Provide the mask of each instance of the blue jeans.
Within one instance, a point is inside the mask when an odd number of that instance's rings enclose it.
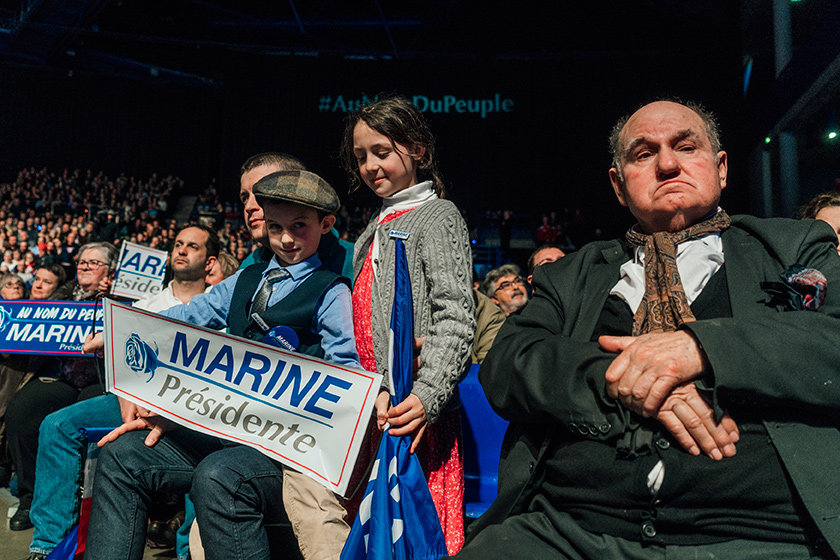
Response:
[[[30,514],[30,519],[34,526],[30,552],[48,554],[78,522],[79,500],[79,485],[83,466],[82,461],[84,442],[79,432],[80,428],[117,426],[122,423],[118,401],[115,395],[102,395],[70,405],[46,416],[41,425],[39,434],[34,493]]]
[[[282,471],[280,466],[255,450],[242,446],[223,448],[218,440],[180,428],[167,434],[152,449],[144,445],[145,431],[127,433],[103,448],[98,460],[91,517],[85,556],[86,560],[111,559],[141,560],[143,553],[148,505],[158,492],[189,492],[195,506],[207,559],[266,559],[270,557],[264,523],[286,520],[282,497]]]
[[[252,448],[243,446],[224,448],[210,455],[199,464],[194,474],[190,496],[194,504],[200,529],[202,543],[207,559],[250,559],[270,560],[270,554],[268,538],[264,527],[265,523],[288,522],[282,499],[283,480],[281,465]]]

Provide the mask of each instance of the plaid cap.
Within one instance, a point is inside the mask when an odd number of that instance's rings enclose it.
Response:
[[[340,207],[340,200],[331,186],[323,179],[314,173],[301,170],[279,171],[267,175],[255,183],[253,187],[254,194],[260,204],[271,201],[295,203],[329,213],[336,213]]]

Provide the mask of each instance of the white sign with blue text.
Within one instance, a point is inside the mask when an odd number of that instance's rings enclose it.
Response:
[[[128,242],[123,242],[118,265],[110,295],[138,300],[159,293],[163,288],[164,279],[168,254],[164,251]]]
[[[253,447],[271,458],[302,472],[339,494],[345,494],[381,381],[381,375],[338,365],[256,342],[190,325],[112,301],[105,300],[105,345],[106,383],[109,391],[194,430]]]

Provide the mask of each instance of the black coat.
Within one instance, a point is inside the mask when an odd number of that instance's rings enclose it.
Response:
[[[714,405],[723,393],[755,411],[761,409],[765,427],[811,518],[836,553],[840,554],[840,436],[837,426],[840,403],[840,258],[836,251],[837,238],[826,223],[736,216],[722,237],[733,317],[698,321],[685,325],[697,338],[712,365]],[[595,242],[558,261],[538,267],[534,274],[535,296],[519,315],[511,316],[501,330],[480,371],[480,380],[494,409],[511,423],[501,451],[498,498],[470,530],[470,538],[485,527],[522,512],[537,489],[544,456],[552,433],[562,425],[579,437],[612,442],[623,434],[629,423],[629,412],[606,395],[604,374],[614,355],[603,351],[591,337],[609,292],[619,279],[619,267],[630,258],[621,241]],[[828,278],[826,300],[818,311],[789,310],[767,304],[768,296],[761,288],[761,282],[778,282],[780,271],[793,264],[816,268]]]

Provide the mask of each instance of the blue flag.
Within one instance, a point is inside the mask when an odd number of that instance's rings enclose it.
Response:
[[[359,511],[341,555],[341,560],[424,560],[438,559],[448,554],[438,515],[417,457],[410,453],[411,440],[409,436],[391,436],[387,429],[383,435]],[[400,404],[409,394],[413,383],[413,304],[404,244],[401,239],[396,238],[395,292],[391,322],[391,352],[389,372],[392,405]]]
[[[46,560],[73,560],[76,554],[78,539],[79,525],[76,525],[66,537],[50,552],[46,558]]]

